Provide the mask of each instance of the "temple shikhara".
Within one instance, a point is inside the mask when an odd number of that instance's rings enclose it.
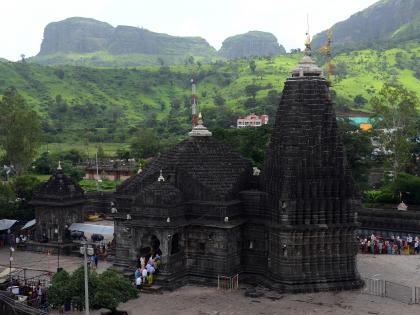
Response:
[[[254,170],[251,164],[228,147],[214,139],[204,123],[205,117],[193,117],[193,128],[188,138],[169,151],[161,154],[138,174],[126,180],[117,190],[115,198],[118,212],[115,216],[116,255],[114,267],[123,271],[134,271],[142,256],[158,252],[162,258],[157,282],[166,287],[174,287],[190,282],[210,283],[222,275],[229,276],[240,273],[242,279],[265,284],[270,287],[289,292],[348,289],[362,286],[356,267],[357,247],[355,237],[356,220],[355,209],[358,204],[358,198],[338,132],[327,80],[311,58],[309,41],[303,58],[286,82],[277,113],[264,167],[261,172]]]

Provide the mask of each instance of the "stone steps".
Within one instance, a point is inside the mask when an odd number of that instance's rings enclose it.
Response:
[[[141,293],[150,294],[163,294],[163,287],[159,285],[153,284],[151,286],[147,285],[143,286],[141,290],[140,291]]]

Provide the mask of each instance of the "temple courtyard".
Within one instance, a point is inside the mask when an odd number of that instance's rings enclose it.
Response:
[[[161,294],[140,294],[139,298],[120,305],[119,309],[128,311],[132,315],[140,314],[169,315],[175,314],[192,315],[250,315],[256,314],[260,315],[289,314],[297,315],[304,314],[396,314],[400,315],[409,314],[420,314],[420,304],[409,305],[389,298],[374,296],[357,291],[317,293],[309,294],[280,294],[262,289],[256,290],[264,295],[257,297],[246,297],[245,292],[248,288],[244,285],[240,285],[240,290],[231,292],[219,291],[213,287],[186,286],[172,292],[165,292]],[[381,279],[409,286],[420,286],[420,256],[366,255],[358,254],[358,270],[363,278]],[[13,254],[14,258],[12,266],[46,270],[49,266],[51,271],[57,268],[57,256],[52,256],[16,250]],[[60,266],[69,271],[77,269],[82,263],[82,258],[76,257],[60,256]],[[9,248],[2,248],[0,252],[0,265],[6,268],[9,264]],[[98,271],[101,272],[112,265],[108,262],[100,261]],[[99,315],[101,311],[91,311],[91,314]],[[78,313],[65,313],[69,314],[80,314]]]

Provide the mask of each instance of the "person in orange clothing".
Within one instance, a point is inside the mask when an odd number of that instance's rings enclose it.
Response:
[[[404,242],[404,255],[409,255],[409,248],[407,240],[405,241]]]

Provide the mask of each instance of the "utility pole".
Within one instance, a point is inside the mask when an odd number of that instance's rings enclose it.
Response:
[[[99,174],[98,159],[98,145],[96,148],[96,183],[97,191],[99,191]]]
[[[85,315],[89,315],[89,303],[88,284],[88,278],[87,259],[87,245],[86,241],[84,242],[83,243],[83,247],[80,248],[82,252],[83,250],[84,260],[84,277],[85,295]]]
[[[10,286],[12,286],[12,267],[13,255],[14,249],[11,245],[10,249],[9,266],[9,276]]]
[[[58,251],[57,266],[57,272],[61,271],[60,266],[60,254],[61,248],[61,244],[59,241],[58,246]]]
[[[193,129],[198,123],[197,108],[196,83],[195,77],[194,76],[191,80],[192,92],[191,100],[192,116],[192,125]]]

